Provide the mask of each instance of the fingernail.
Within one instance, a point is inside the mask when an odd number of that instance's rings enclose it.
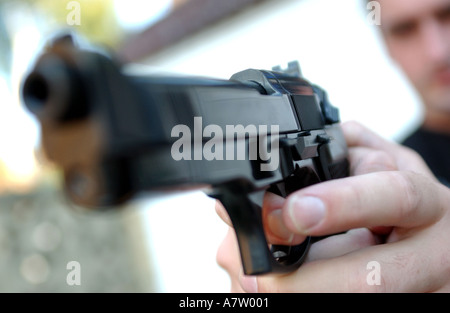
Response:
[[[295,228],[301,233],[307,233],[311,229],[320,223],[325,216],[326,210],[324,203],[319,198],[308,196],[294,196],[288,200],[287,207],[288,213]]]
[[[251,276],[245,275],[241,272],[239,276],[239,278],[240,284],[243,290],[248,293],[256,293],[258,292],[258,288],[256,276]]]
[[[270,213],[267,217],[267,221],[269,228],[273,235],[277,236],[278,237],[287,241],[292,241],[294,236],[294,234],[288,230],[282,220],[282,211],[281,209],[277,209]]]

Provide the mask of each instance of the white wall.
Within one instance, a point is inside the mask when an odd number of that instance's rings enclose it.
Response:
[[[401,139],[420,119],[421,112],[418,99],[402,76],[385,55],[374,27],[365,21],[369,11],[365,11],[361,0],[338,1],[334,0],[276,0],[253,9],[248,10],[170,48],[157,55],[147,59],[144,63],[159,71],[228,78],[234,73],[247,68],[269,68],[278,64],[284,65],[291,60],[300,60],[304,77],[326,89],[332,102],[340,108],[342,120],[359,120],[386,138]],[[212,292],[229,290],[229,283],[226,275],[215,263],[215,252],[227,229],[215,214],[212,201],[199,194],[195,193],[156,203],[154,199],[143,212],[148,227],[150,248],[158,265],[160,287],[161,291],[178,292]],[[177,254],[162,247],[177,246]]]

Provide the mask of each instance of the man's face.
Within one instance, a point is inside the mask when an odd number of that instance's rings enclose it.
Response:
[[[422,97],[427,108],[435,113],[441,113],[450,114],[450,0],[379,0],[381,7],[381,29],[389,52],[392,58],[398,63]]]

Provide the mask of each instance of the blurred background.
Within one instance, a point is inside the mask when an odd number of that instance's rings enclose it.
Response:
[[[289,61],[299,60],[304,77],[327,90],[331,101],[340,108],[342,120],[358,120],[388,139],[400,140],[419,123],[422,111],[417,96],[397,68],[386,55],[375,26],[368,17],[370,12],[362,0],[125,0],[0,0],[0,292],[229,292],[230,284],[227,275],[215,262],[216,251],[226,231],[225,225],[215,214],[213,201],[199,192],[158,196],[132,201],[124,207],[108,212],[87,212],[68,203],[61,190],[61,173],[46,161],[40,149],[40,133],[38,124],[26,111],[19,96],[21,81],[50,36],[67,30],[80,34],[91,43],[115,55],[125,63],[128,71],[151,74],[160,73],[178,73],[228,79],[232,74],[247,68],[269,69],[276,65],[285,66]],[[79,263],[80,285],[69,285],[67,278],[74,273],[67,266],[72,260]]]

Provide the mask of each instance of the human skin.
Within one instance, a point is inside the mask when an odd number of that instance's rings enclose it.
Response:
[[[434,291],[449,291],[450,269],[450,253],[448,247],[450,192],[448,188],[439,183],[419,156],[409,149],[385,140],[359,124],[345,123],[343,127],[350,149],[351,177],[336,181],[326,182],[297,191],[285,200],[270,194],[266,195],[263,214],[266,233],[270,242],[280,244],[295,244],[301,242],[306,235],[326,235],[351,230],[342,235],[334,236],[313,244],[306,263],[295,272],[281,276],[247,277],[242,274],[234,232],[230,230],[217,254],[218,263],[229,272],[232,283],[232,291],[275,291],[304,292],[332,291],[336,292],[353,291],[421,292]],[[390,57],[396,62],[418,92],[424,104],[424,114],[423,127],[432,131],[450,134],[450,0],[378,0],[381,8],[380,30]],[[368,272],[366,266],[370,261],[377,261],[381,267],[381,285],[369,285],[366,280]],[[223,219],[227,220],[226,213],[218,203],[217,208]]]
[[[378,0],[381,8],[380,29],[387,51],[392,59],[401,69],[419,94],[424,105],[424,127],[434,131],[450,134],[450,0]]]
[[[263,292],[417,292],[450,291],[450,236],[445,235],[450,231],[450,190],[437,181],[421,158],[411,150],[382,138],[358,123],[349,122],[342,125],[349,148],[351,168],[351,177],[325,182],[302,189],[284,199],[268,194],[265,199],[263,213],[267,235],[271,242],[296,244],[305,236],[318,236],[350,231],[344,234],[329,237],[312,245],[307,261],[296,271],[283,275],[243,276],[234,232],[230,229],[217,254],[217,262],[229,273],[232,283],[232,291]],[[368,274],[367,264],[372,261],[379,262],[381,271],[381,283],[377,285],[368,284],[366,279]],[[226,213],[218,202],[216,209],[226,222]],[[318,218],[317,210],[322,212],[322,218]]]

